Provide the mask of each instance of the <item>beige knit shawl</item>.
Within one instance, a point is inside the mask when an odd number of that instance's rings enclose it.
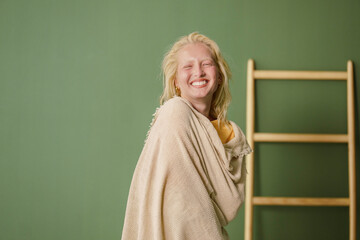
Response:
[[[188,101],[180,97],[176,97],[169,100],[155,113],[152,125],[134,173],[129,194],[122,236],[122,240],[218,240],[228,239],[228,235],[223,227],[236,216],[238,210],[244,200],[244,187],[246,175],[244,156],[252,151],[248,144],[242,131],[235,123],[231,122],[236,136],[229,142],[223,145],[212,123],[203,115],[193,108]]]

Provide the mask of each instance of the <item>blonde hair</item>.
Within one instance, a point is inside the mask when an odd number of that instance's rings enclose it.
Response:
[[[227,117],[226,119],[227,110],[231,100],[231,96],[229,88],[229,80],[231,77],[231,72],[227,63],[223,57],[217,44],[209,38],[196,32],[194,32],[186,36],[181,37],[178,41],[174,43],[170,50],[165,55],[162,63],[163,85],[163,92],[160,98],[160,105],[177,95],[175,87],[175,80],[178,66],[177,61],[177,54],[181,48],[188,44],[202,43],[208,47],[218,70],[220,78],[220,84],[213,96],[210,112],[210,116],[217,118],[219,122],[228,122]]]

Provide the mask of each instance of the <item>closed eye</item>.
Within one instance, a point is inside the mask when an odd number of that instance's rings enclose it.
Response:
[[[211,62],[207,62],[203,63],[203,66],[213,66],[213,63]]]

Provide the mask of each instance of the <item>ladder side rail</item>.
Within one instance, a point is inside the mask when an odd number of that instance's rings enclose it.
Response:
[[[255,127],[255,83],[253,73],[255,68],[253,59],[249,59],[247,69],[247,90],[246,113],[246,133],[248,142],[253,150],[254,148],[254,142],[253,138]],[[253,240],[253,205],[252,200],[253,196],[254,168],[254,154],[250,154],[246,156],[246,166],[248,173],[246,181],[245,207],[245,240]]]
[[[352,61],[349,60],[347,63],[347,74],[348,72],[347,81],[347,102],[348,134],[349,138],[348,151],[348,155],[349,185],[349,196],[350,200],[349,215],[349,220],[350,240],[356,240],[356,182],[355,177],[356,179],[355,162],[355,117],[354,108],[355,110],[354,101],[354,87],[353,70],[353,66]]]

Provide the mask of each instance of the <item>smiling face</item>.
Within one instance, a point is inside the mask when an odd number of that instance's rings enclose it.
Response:
[[[196,43],[194,44],[190,43],[181,48],[177,54],[177,62],[178,64],[175,81],[175,86],[181,90],[181,97],[185,98],[193,104],[203,102],[211,105],[212,98],[219,85],[219,73],[216,64],[213,59],[209,49],[204,43]]]

